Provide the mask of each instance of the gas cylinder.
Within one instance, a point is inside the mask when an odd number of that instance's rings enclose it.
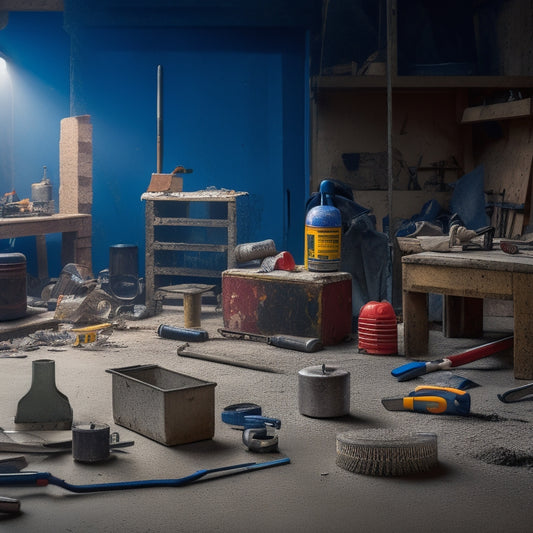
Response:
[[[340,211],[333,204],[333,199],[335,187],[333,182],[329,180],[323,180],[320,185],[321,205],[314,207],[308,211],[305,222],[305,268],[310,271],[327,272],[339,270],[341,259],[341,239],[342,219]]]

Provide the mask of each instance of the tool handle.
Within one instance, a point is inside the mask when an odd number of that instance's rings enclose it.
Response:
[[[451,367],[457,367],[480,359],[513,347],[514,338],[512,335],[504,338],[467,350],[459,354],[448,356],[447,359],[451,361]]]
[[[419,390],[415,390],[408,398],[413,398],[408,403],[412,405],[412,411],[436,414],[467,415],[470,413],[470,394],[460,390],[461,394],[444,389],[428,389],[424,388]]]
[[[20,510],[20,501],[16,499],[5,497],[0,497],[0,512],[5,513],[18,513]]]
[[[315,352],[320,350],[324,347],[318,338],[310,338],[294,336],[280,335],[275,335],[268,338],[268,343],[273,346],[309,353]]]
[[[271,426],[279,430],[281,426],[281,422],[279,419],[266,417],[258,415],[244,415],[244,429],[255,428],[263,428],[267,425]]]

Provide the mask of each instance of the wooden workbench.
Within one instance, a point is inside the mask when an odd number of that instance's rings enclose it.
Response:
[[[428,327],[428,293],[444,294],[449,303],[459,309],[466,309],[461,300],[470,301],[470,312],[464,317],[459,312],[455,318],[451,312],[447,318],[450,322],[457,321],[449,327],[459,335],[468,324],[458,322],[471,320],[476,326],[482,319],[482,305],[476,305],[476,301],[486,298],[513,300],[514,314],[514,374],[517,379],[533,379],[533,257],[524,254],[510,255],[498,250],[489,251],[470,251],[445,253],[427,252],[402,257],[404,341],[405,356],[414,358],[428,353],[429,332]]]
[[[62,241],[61,264],[74,263],[81,264],[87,267],[92,271],[91,224],[91,214],[54,214],[47,216],[37,216],[0,218],[0,239],[6,239],[30,236],[35,236],[37,241],[38,273],[40,279],[46,279],[48,275],[48,264],[46,251],[45,234],[62,233]]]

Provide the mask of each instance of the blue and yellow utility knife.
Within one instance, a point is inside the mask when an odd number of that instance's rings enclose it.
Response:
[[[386,409],[393,411],[411,411],[432,414],[468,415],[470,412],[470,396],[467,392],[457,389],[445,387],[429,386],[419,386],[406,397],[386,398],[382,399],[382,403]]]

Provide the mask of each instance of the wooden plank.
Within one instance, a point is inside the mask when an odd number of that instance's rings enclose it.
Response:
[[[485,190],[500,194],[505,190],[505,195],[493,196],[494,200],[510,203],[526,204],[533,159],[533,147],[532,122],[530,118],[520,118],[500,123],[501,135],[498,139],[487,139],[484,133],[475,128],[482,128],[481,124],[473,128],[473,135],[478,137],[478,143],[474,156],[476,166],[483,165],[485,174],[484,176]],[[523,213],[516,213],[511,238],[522,234],[523,226]],[[512,217],[509,217],[505,236],[509,237]],[[479,139],[486,139],[483,144],[479,147]]]
[[[43,235],[68,231],[76,231],[81,228],[86,228],[86,223],[90,224],[91,216],[86,214],[55,214],[48,216],[22,217],[16,218],[4,218],[0,219],[0,238],[7,238],[28,236]]]
[[[483,269],[469,268],[460,269],[462,274],[458,277],[458,267],[420,265],[408,265],[408,269],[404,263],[403,278],[403,286],[405,290],[476,298],[496,298],[509,299],[513,296],[511,273],[503,271],[492,271]]]
[[[508,102],[470,107],[468,107],[464,110],[461,122],[463,124],[480,122],[498,120],[507,120],[511,119],[531,116],[533,109],[531,98],[524,98],[524,99]]]

